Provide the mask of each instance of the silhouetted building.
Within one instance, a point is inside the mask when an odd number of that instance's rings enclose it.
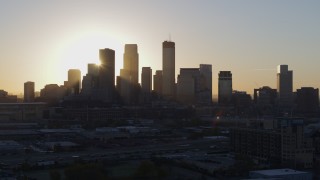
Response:
[[[200,91],[198,94],[198,103],[203,104],[209,105],[212,104],[212,66],[211,64],[200,64],[200,77],[201,75],[200,84]]]
[[[101,63],[99,67],[99,91],[97,92],[103,101],[108,102],[112,102],[114,97],[115,87],[115,51],[111,49],[105,48],[107,49],[100,49],[99,54]]]
[[[34,102],[35,98],[35,83],[30,81],[26,82],[24,84],[24,102]]]
[[[0,103],[0,118],[2,121],[5,120],[16,121],[33,122],[36,120],[41,120],[43,117],[43,112],[46,106],[46,103],[41,102],[23,103],[18,103],[14,102],[16,103]]]
[[[308,168],[312,167],[313,163],[313,157],[312,138],[306,138],[304,134],[303,123],[303,119],[291,118],[282,118],[276,120],[276,124],[275,129],[267,129],[245,128],[232,128],[230,132],[231,147],[235,153],[240,154],[246,155],[252,157],[256,159],[262,163],[271,163],[275,165],[281,165],[286,167],[303,168]]]
[[[38,98],[37,99],[38,102],[45,102],[49,104],[50,105],[55,105],[61,101],[67,94],[67,88],[64,86],[59,86],[56,84],[47,84],[49,85],[45,85],[45,86],[40,92],[40,97]]]
[[[232,95],[232,76],[231,71],[220,71],[219,75],[218,84],[218,103],[221,104],[225,104],[223,105],[229,104],[231,103]]]
[[[8,95],[8,92],[4,91],[5,90],[0,90],[0,103],[16,103],[17,101],[17,96],[15,95]]]
[[[93,91],[98,88],[99,82],[99,66],[95,64],[88,64],[88,72],[84,77],[83,75],[82,85],[81,94],[86,95],[92,95]]]
[[[275,105],[277,96],[277,90],[275,89],[273,89],[267,86],[263,86],[263,87],[258,89],[254,89],[254,102],[258,105],[264,106],[267,105],[273,105],[271,106]]]
[[[196,96],[199,91],[200,85],[200,73],[199,68],[180,68],[180,74],[178,75],[177,90],[177,100],[182,103],[188,104],[192,104],[196,103],[197,98]]]
[[[252,102],[251,96],[244,91],[233,91],[232,98],[232,102],[233,102],[235,107],[239,110],[243,110],[251,106]]]
[[[122,100],[124,103],[128,104],[132,102],[132,97],[133,93],[132,88],[130,81],[131,80],[126,78],[130,76],[129,73],[129,71],[124,69],[120,69],[120,76],[118,80],[119,81],[119,85],[118,90]]]
[[[125,47],[125,51],[123,57],[123,69],[121,69],[120,76],[120,82],[121,84],[119,90],[120,95],[125,103],[129,104],[137,102],[138,98],[139,82],[138,84],[139,79],[138,75],[139,65],[139,59],[138,48],[136,44],[126,44]]]
[[[152,87],[152,69],[149,67],[143,67],[142,70],[141,78],[141,82],[142,92],[147,93],[151,93]]]
[[[277,86],[278,98],[279,106],[284,108],[288,108],[292,107],[293,99],[293,72],[288,70],[288,65],[279,65],[277,69]]]
[[[124,69],[128,71],[128,76],[126,79],[130,80],[130,83],[135,86],[137,86],[139,79],[138,75],[139,65],[139,57],[137,44],[127,44],[125,45],[124,60]]]
[[[154,81],[153,79],[153,89],[156,94],[160,96],[162,95],[162,72],[161,70],[157,70],[154,76],[153,77]]]
[[[80,93],[81,81],[81,71],[78,69],[70,69],[68,72],[68,80],[66,84],[64,85],[66,86],[68,90],[68,94],[78,94]]]
[[[97,77],[99,76],[99,65],[91,63],[89,63],[87,69],[88,67],[87,74]]]
[[[141,87],[142,101],[145,102],[149,102],[151,99],[152,83],[152,69],[149,67],[144,67],[142,68],[141,79]]]
[[[319,88],[315,89],[311,87],[302,87],[301,89],[297,89],[296,98],[297,107],[297,111],[301,113],[314,113],[318,112],[319,108]]]
[[[275,89],[273,89],[267,86],[265,86],[263,87],[258,89],[254,89],[254,102],[259,111],[260,112],[264,115],[271,115],[273,112],[274,108],[276,104],[277,96],[277,90]]]
[[[163,55],[162,68],[163,66],[162,79],[162,95],[167,99],[174,99],[175,97],[175,43],[173,42],[168,41],[164,41],[162,45],[163,49],[162,48]]]

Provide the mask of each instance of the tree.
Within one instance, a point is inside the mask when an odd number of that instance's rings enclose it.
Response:
[[[85,180],[92,179],[99,180],[103,180],[107,179],[107,173],[103,166],[99,164],[95,164],[91,163],[92,164],[77,164],[69,167],[64,170],[64,175],[65,173],[66,180]]]
[[[61,176],[60,172],[56,170],[51,170],[50,173],[50,179],[53,180],[61,180],[62,179]]]

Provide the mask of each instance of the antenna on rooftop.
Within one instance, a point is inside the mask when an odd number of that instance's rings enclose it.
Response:
[[[171,33],[169,33],[169,42],[171,42]]]

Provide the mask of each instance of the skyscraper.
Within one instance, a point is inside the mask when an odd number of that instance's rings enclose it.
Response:
[[[169,99],[173,99],[175,96],[175,43],[173,42],[168,41],[164,41],[162,45],[163,49],[163,62],[162,83],[162,94],[165,98]]]
[[[200,64],[200,74],[201,78],[200,87],[199,97],[198,97],[202,104],[211,104],[212,102],[212,65],[210,64]]]
[[[120,95],[125,103],[133,103],[137,102],[138,98],[138,93],[139,85],[138,81],[139,81],[138,73],[139,65],[139,61],[138,48],[136,44],[126,44],[125,47],[125,51],[123,57],[123,69],[121,69],[120,76],[120,84],[119,88],[120,92]]]
[[[144,67],[142,68],[141,79],[141,96],[140,100],[142,103],[146,103],[150,102],[151,98],[152,82],[152,69],[149,67]]]
[[[139,57],[137,44],[127,44],[125,45],[124,60],[124,69],[129,72],[128,73],[129,77],[125,78],[128,79],[130,79],[130,84],[135,85],[137,85],[139,80],[138,74],[139,66]]]
[[[154,76],[153,77],[154,81],[153,79],[153,89],[156,94],[160,96],[161,94],[162,96],[162,72],[161,70],[157,70]]]
[[[221,104],[228,104],[231,102],[232,94],[232,76],[231,71],[220,71],[219,75],[218,84],[218,103]]]
[[[102,99],[107,102],[111,102],[113,99],[115,88],[115,51],[111,49],[105,48],[107,49],[100,49],[99,54],[101,63],[99,67],[99,89],[101,90],[100,94]]]
[[[95,64],[88,64],[88,68],[87,72],[88,72],[84,77],[83,75],[82,86],[81,93],[87,95],[92,95],[93,90],[98,88],[98,86],[99,66]]]
[[[24,84],[24,102],[34,102],[35,96],[35,83],[30,81],[26,82]]]
[[[191,104],[192,104],[196,103],[199,90],[200,86],[200,73],[199,68],[180,68],[180,73],[178,77],[177,90],[177,100],[182,103]]]
[[[149,67],[143,67],[142,70],[141,78],[141,82],[142,92],[145,93],[151,93],[152,85],[152,69]]]
[[[277,89],[279,106],[282,107],[291,107],[293,102],[293,72],[288,70],[288,65],[279,65],[277,68]]]
[[[78,94],[80,93],[81,79],[81,71],[78,69],[69,69],[68,74],[68,84],[67,82],[68,87],[67,88],[70,94]]]

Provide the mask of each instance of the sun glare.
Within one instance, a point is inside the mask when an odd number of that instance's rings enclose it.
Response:
[[[59,60],[59,69],[64,71],[65,73],[60,75],[59,79],[63,78],[65,79],[68,69],[80,69],[83,77],[87,72],[87,63],[94,63],[100,66],[99,53],[99,49],[108,48],[112,49],[116,51],[116,73],[118,74],[120,67],[122,67],[122,61],[117,59],[123,52],[123,44],[120,39],[115,38],[118,36],[112,36],[105,32],[92,31],[89,31],[76,34],[71,38],[65,41],[60,50],[61,54],[58,58]]]

